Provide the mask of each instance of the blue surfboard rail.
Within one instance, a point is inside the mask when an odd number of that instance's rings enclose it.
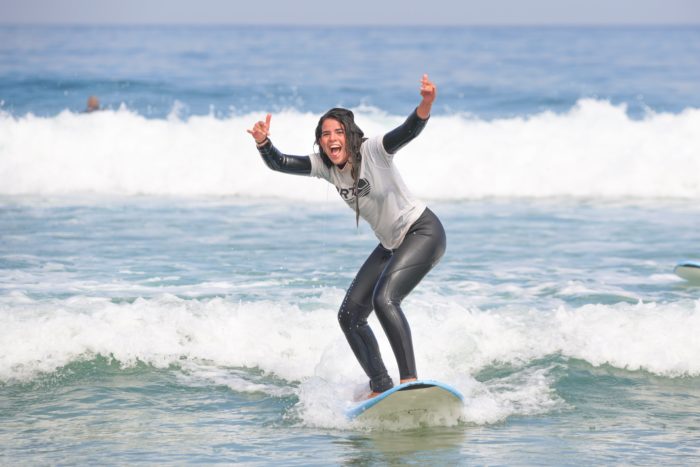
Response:
[[[354,407],[346,411],[346,417],[351,420],[355,418],[387,397],[399,391],[414,388],[416,389],[422,387],[438,387],[447,391],[456,397],[461,401],[465,401],[463,395],[456,389],[444,383],[433,380],[418,380],[401,384],[390,389],[370,399],[363,401]]]
[[[682,260],[684,261],[680,261],[676,264],[676,268],[681,267],[686,267],[699,268],[700,270],[700,262],[696,261],[688,260]]]

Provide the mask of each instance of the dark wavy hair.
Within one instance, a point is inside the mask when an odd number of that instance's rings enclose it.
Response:
[[[362,142],[366,140],[363,132],[357,125],[354,120],[354,115],[352,111],[342,108],[333,108],[328,111],[320,118],[315,131],[315,145],[318,146],[319,153],[324,163],[328,168],[334,164],[323,150],[320,144],[323,122],[327,119],[333,119],[339,122],[342,126],[344,130],[346,143],[345,148],[352,166],[351,173],[354,185],[353,192],[355,199],[356,223],[359,224],[359,199],[358,190],[359,176],[361,164],[361,156],[360,149]]]

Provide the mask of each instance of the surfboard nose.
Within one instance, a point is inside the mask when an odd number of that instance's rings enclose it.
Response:
[[[686,260],[678,263],[674,269],[674,273],[680,277],[690,282],[696,283],[700,283],[700,262],[694,261]]]

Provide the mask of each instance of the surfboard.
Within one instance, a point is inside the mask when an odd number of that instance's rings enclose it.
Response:
[[[400,421],[405,418],[415,422],[437,423],[457,420],[462,412],[464,398],[461,393],[449,385],[433,380],[418,380],[396,386],[371,399],[364,400],[346,412],[347,418],[351,420],[382,421]]]
[[[694,282],[700,283],[700,262],[690,261],[680,261],[674,269],[674,273],[680,277],[689,281]]]

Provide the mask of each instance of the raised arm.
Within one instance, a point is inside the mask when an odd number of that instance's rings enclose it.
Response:
[[[433,103],[436,97],[437,92],[436,87],[429,79],[427,73],[422,76],[420,92],[422,99],[419,105],[403,124],[387,133],[383,138],[383,143],[384,147],[388,153],[394,154],[409,142],[419,135],[427,123]]]
[[[270,169],[284,173],[300,175],[311,175],[311,162],[309,156],[297,156],[284,154],[277,149],[268,138],[262,146],[258,146],[258,150],[265,163]]]
[[[277,149],[272,143],[269,138],[269,131],[271,119],[271,115],[267,114],[265,122],[260,121],[255,124],[251,130],[247,130],[253,137],[256,143],[257,148],[264,162],[270,169],[284,173],[302,175],[310,175],[311,171],[311,162],[309,156],[296,156],[284,154]]]

